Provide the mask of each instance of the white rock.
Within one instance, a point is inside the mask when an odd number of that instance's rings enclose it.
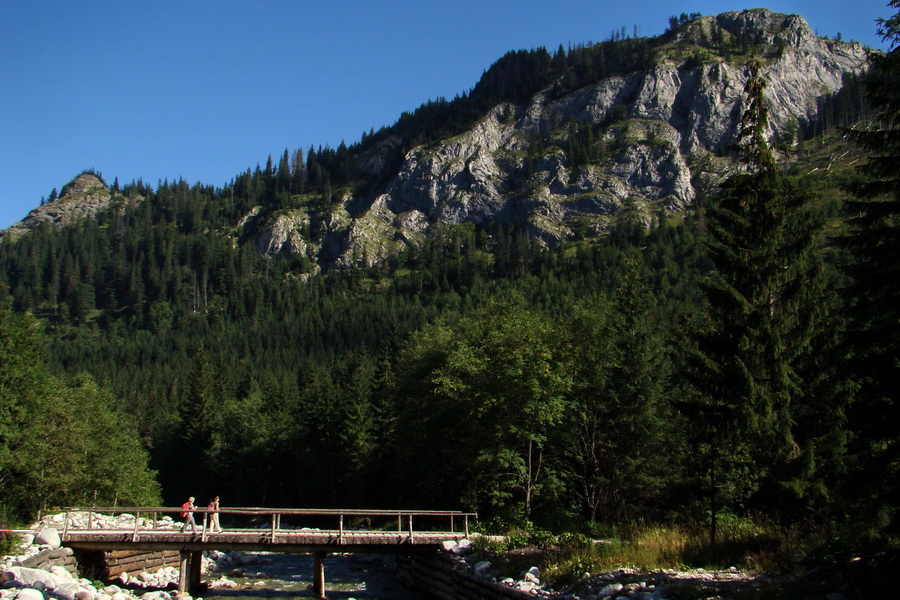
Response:
[[[607,585],[597,591],[597,598],[603,598],[608,597],[618,593],[623,589],[623,585],[619,583],[614,583]]]
[[[44,529],[38,533],[33,542],[38,545],[47,545],[54,549],[59,548],[61,543],[60,537],[57,529],[52,527]]]
[[[529,581],[521,581],[516,583],[515,588],[521,591],[530,592],[534,591],[537,587],[535,584]]]
[[[54,575],[59,579],[64,580],[69,580],[73,581],[75,580],[73,576],[66,568],[59,565],[53,565],[49,567],[48,571]]]
[[[471,550],[471,541],[467,539],[460,539],[451,550],[452,553],[459,555],[468,554]]]
[[[22,588],[15,596],[16,600],[45,600],[45,596],[41,591],[31,588]]]

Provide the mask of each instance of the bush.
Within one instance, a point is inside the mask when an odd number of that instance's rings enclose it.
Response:
[[[0,554],[7,555],[15,554],[22,544],[22,538],[19,534],[7,533],[2,533],[0,536]]]
[[[482,535],[474,538],[471,548],[474,557],[479,560],[492,559],[502,555],[508,551],[508,543],[502,539],[494,538]]]

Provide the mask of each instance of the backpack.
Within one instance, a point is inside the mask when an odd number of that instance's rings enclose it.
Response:
[[[188,512],[191,507],[190,502],[185,502],[182,506],[183,511],[180,515],[182,519],[187,517],[189,513]]]

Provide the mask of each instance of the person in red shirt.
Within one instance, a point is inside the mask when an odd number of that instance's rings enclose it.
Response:
[[[193,512],[195,508],[194,502],[195,498],[193,497],[189,497],[188,501],[183,504],[182,507],[181,517],[184,519],[184,523],[181,529],[181,532],[185,532],[189,523],[192,529],[192,533],[197,534],[197,529]]]

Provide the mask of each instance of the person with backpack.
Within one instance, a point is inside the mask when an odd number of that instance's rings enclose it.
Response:
[[[197,529],[193,512],[195,508],[194,502],[195,498],[193,497],[189,497],[188,501],[182,505],[182,511],[180,515],[183,520],[184,518],[184,523],[181,529],[182,533],[186,531],[187,526],[190,524],[193,534],[197,534]]]

